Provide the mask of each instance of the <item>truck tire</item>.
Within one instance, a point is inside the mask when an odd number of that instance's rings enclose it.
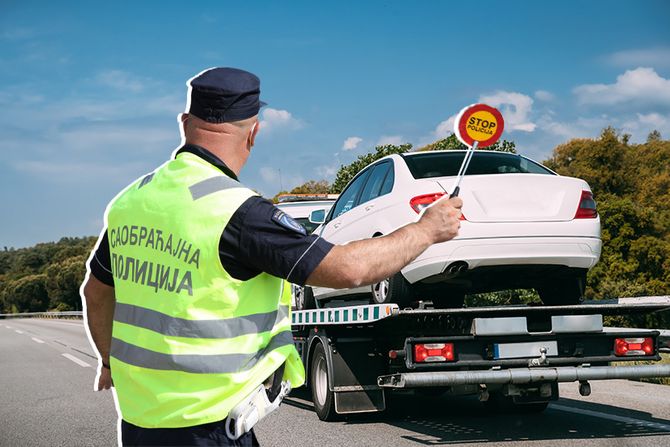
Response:
[[[329,389],[329,383],[327,359],[324,347],[322,343],[317,343],[312,356],[310,366],[310,385],[314,407],[319,419],[323,421],[332,421],[336,420],[338,415],[335,411],[334,398],[334,392]]]
[[[295,287],[295,306],[296,310],[302,310],[315,309],[316,307],[315,300],[312,288],[308,286],[302,287]]]
[[[393,276],[371,286],[371,304],[383,304],[394,303],[398,304],[401,308],[409,305],[413,301],[413,296],[411,286],[401,273],[398,273]]]

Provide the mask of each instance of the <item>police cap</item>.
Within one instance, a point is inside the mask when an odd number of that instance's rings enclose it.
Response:
[[[220,68],[211,68],[190,80],[191,92],[191,97],[189,113],[205,121],[212,123],[219,123],[239,121],[257,115],[260,108],[266,103],[259,101],[260,89],[260,79],[250,72],[234,68]]]

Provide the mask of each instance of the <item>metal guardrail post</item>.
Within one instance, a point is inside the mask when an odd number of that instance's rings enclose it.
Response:
[[[0,318],[28,318],[32,317],[55,318],[70,317],[74,317],[83,318],[83,311],[64,311],[62,312],[32,312],[20,313],[4,314],[0,314]]]

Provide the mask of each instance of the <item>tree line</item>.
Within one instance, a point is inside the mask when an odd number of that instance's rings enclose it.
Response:
[[[550,158],[542,163],[559,174],[585,179],[591,187],[598,205],[602,228],[603,249],[600,261],[588,274],[586,299],[603,299],[652,295],[670,295],[670,141],[662,139],[657,131],[650,133],[645,143],[632,144],[628,135],[621,134],[611,127],[604,129],[597,139],[574,139],[555,148]],[[54,310],[79,310],[81,306],[78,289],[85,273],[85,262],[95,242],[95,237],[64,238],[57,242],[38,244],[32,248],[0,250],[0,308],[5,312],[20,312]],[[386,155],[414,150],[411,144],[379,146],[369,153],[361,155],[351,163],[340,167],[333,182],[313,180],[281,194],[339,193],[360,170],[372,162]],[[537,300],[537,294],[531,290],[517,290],[471,296],[466,302],[473,304],[515,304]],[[656,314],[613,318],[609,323],[642,327],[670,327],[670,312]],[[453,135],[415,150],[423,151],[465,148]],[[514,142],[504,140],[488,149],[516,153]]]

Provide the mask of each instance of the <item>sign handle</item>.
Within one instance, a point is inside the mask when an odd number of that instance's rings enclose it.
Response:
[[[458,173],[456,181],[456,185],[449,197],[450,198],[457,197],[460,191],[460,185],[461,181],[465,174],[470,163],[473,153],[477,149],[479,141],[474,141],[474,143],[466,152],[465,156]]]

